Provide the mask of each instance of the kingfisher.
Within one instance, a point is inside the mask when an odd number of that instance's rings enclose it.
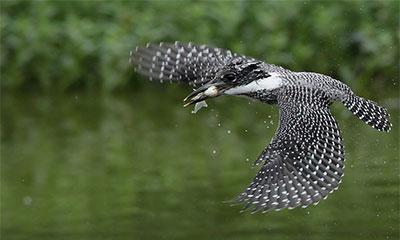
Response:
[[[170,43],[148,44],[131,51],[130,60],[136,71],[152,80],[161,82],[182,83],[192,86],[194,90],[184,100],[184,106],[201,102],[207,99],[225,95],[243,96],[269,104],[276,105],[279,109],[279,126],[271,141],[256,159],[254,164],[259,165],[259,171],[246,189],[232,201],[244,205],[244,210],[252,212],[263,212],[300,207],[304,208],[312,204],[316,204],[338,188],[344,174],[344,164],[345,158],[342,137],[337,123],[330,111],[331,104],[336,101],[343,103],[352,113],[364,122],[379,131],[389,132],[391,128],[388,111],[376,103],[358,96],[345,84],[329,76],[312,72],[296,72],[224,49],[189,43]]]

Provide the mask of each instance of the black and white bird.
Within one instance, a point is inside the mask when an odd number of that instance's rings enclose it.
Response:
[[[306,207],[311,204],[316,204],[330,193],[338,188],[344,173],[344,149],[340,132],[337,124],[330,111],[330,105],[335,101],[341,102],[358,118],[379,131],[390,131],[391,125],[388,119],[389,115],[386,110],[374,102],[355,95],[347,85],[326,75],[310,72],[296,72],[249,57],[243,56],[224,49],[176,42],[172,43],[148,44],[144,47],[138,47],[131,54],[130,60],[137,72],[159,82],[178,82],[190,85],[196,88],[185,100],[185,106],[222,95],[233,95],[246,96],[270,104],[276,104],[279,108],[279,126],[269,145],[265,148],[254,163],[262,166],[246,190],[236,198],[234,202],[245,203],[245,208],[253,212],[260,211],[280,210],[287,208]]]

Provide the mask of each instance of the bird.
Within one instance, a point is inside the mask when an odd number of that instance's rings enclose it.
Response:
[[[139,46],[130,52],[130,61],[137,73],[159,82],[182,83],[195,88],[184,100],[184,107],[209,99],[225,95],[242,96],[256,100],[279,107],[279,125],[271,141],[261,153],[254,163],[259,169],[254,178],[245,190],[232,200],[232,203],[243,204],[243,211],[259,212],[306,207],[312,204],[316,204],[338,188],[344,174],[345,155],[342,137],[337,123],[330,110],[332,102],[340,102],[357,117],[370,126],[380,131],[389,132],[391,128],[388,111],[374,102],[356,95],[346,84],[329,76],[312,72],[297,72],[225,49],[190,43],[173,42],[175,43],[149,43],[144,46]]]

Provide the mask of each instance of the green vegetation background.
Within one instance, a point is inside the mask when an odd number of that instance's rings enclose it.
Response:
[[[314,71],[330,75],[351,85],[353,89],[365,97],[382,98],[393,98],[398,95],[399,69],[399,3],[395,1],[342,1],[338,2],[284,1],[263,2],[259,1],[131,1],[105,2],[89,1],[1,1],[1,86],[3,90],[12,91],[64,92],[80,90],[109,92],[142,87],[145,81],[137,81],[128,61],[130,49],[148,42],[171,41],[189,41],[223,47],[299,71]]]

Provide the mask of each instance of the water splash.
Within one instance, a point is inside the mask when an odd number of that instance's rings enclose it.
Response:
[[[191,113],[195,114],[202,108],[208,107],[207,103],[204,101],[200,101],[202,102],[197,102],[194,107],[194,108]]]

